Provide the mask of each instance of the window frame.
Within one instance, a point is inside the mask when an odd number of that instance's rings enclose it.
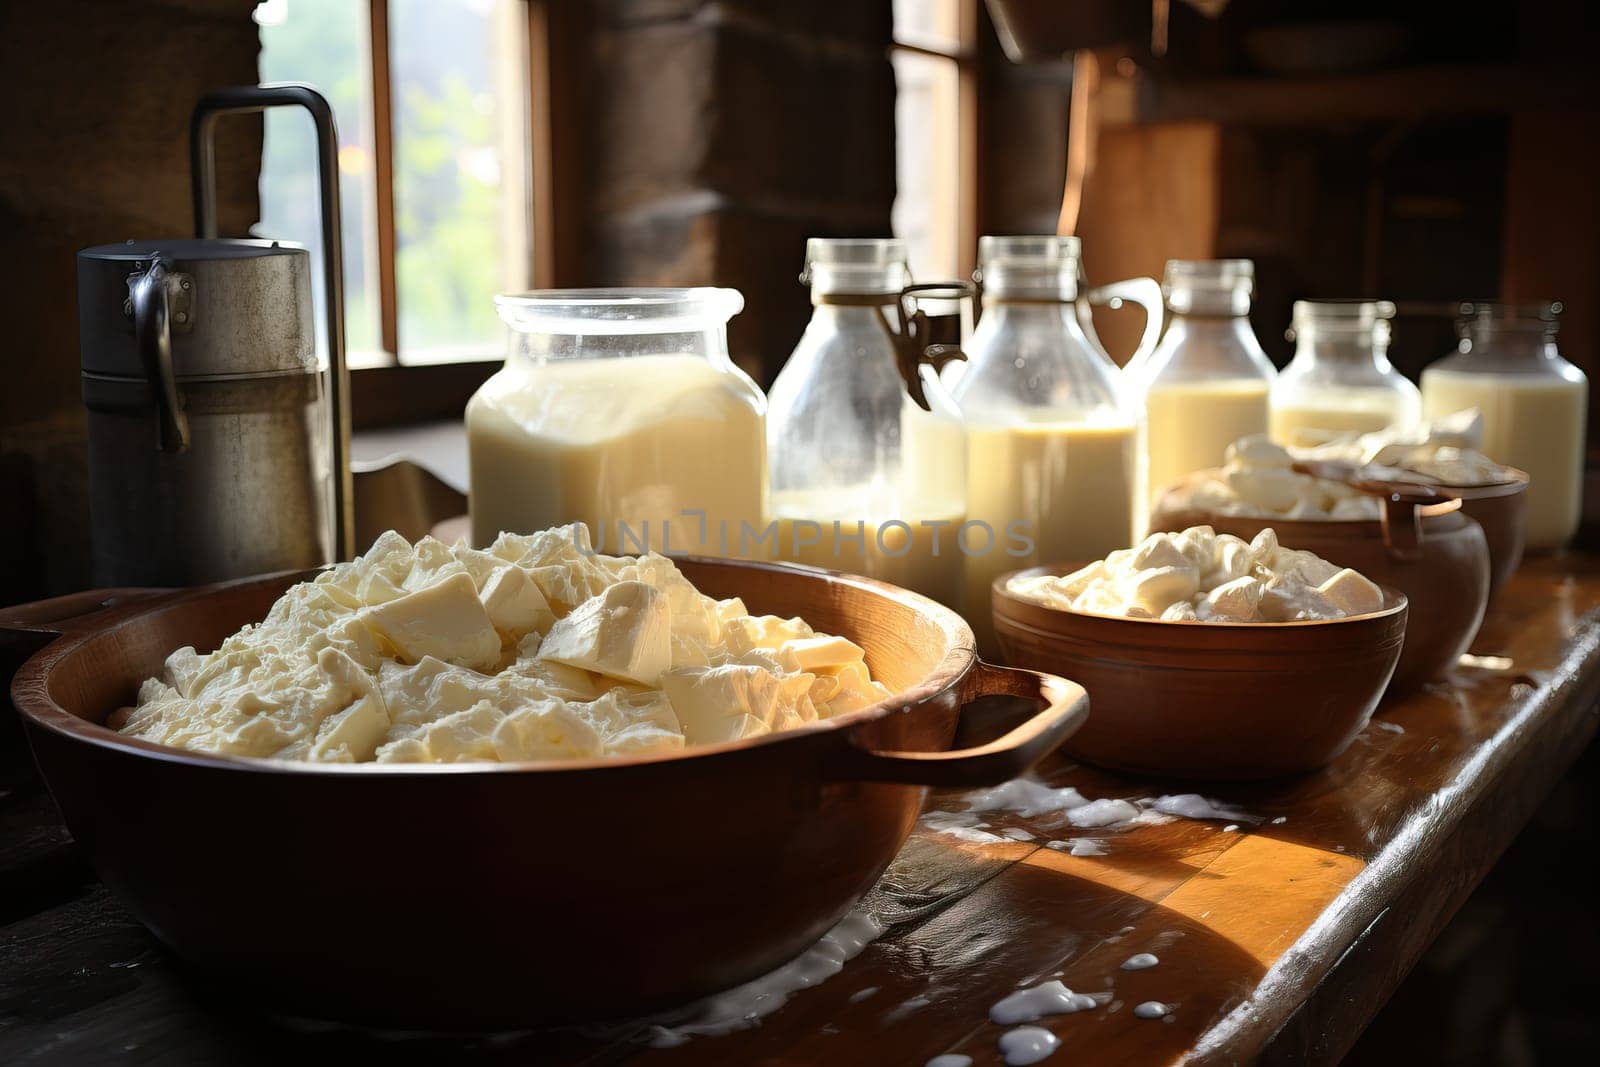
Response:
[[[382,364],[350,369],[354,429],[360,430],[459,417],[469,396],[504,362],[498,358],[408,364],[401,360],[398,341],[399,306],[397,289],[391,53],[388,0],[369,0],[368,42],[374,134],[373,138],[380,347],[384,358]],[[581,30],[573,6],[550,0],[521,0],[525,10],[527,78],[525,105],[528,161],[525,197],[530,235],[528,274],[532,288],[550,288],[568,276],[575,251],[571,238],[555,225],[558,204],[575,185],[577,173],[572,121],[557,108],[563,99],[554,89],[561,82],[555,69],[579,61],[561,42],[576,40]]]
[[[964,276],[970,276],[976,266],[979,223],[979,167],[980,0],[954,0],[956,7],[956,41],[950,48],[924,42],[901,40],[892,30],[890,54],[901,53],[954,63],[957,75],[957,138],[958,152],[955,221],[958,271]]]
[[[374,200],[379,308],[379,338],[385,366],[407,366],[401,355],[399,341],[399,298],[396,274],[398,249],[395,205],[393,83],[391,61],[390,0],[368,0],[367,45],[372,99]],[[530,234],[527,273],[532,288],[546,288],[553,285],[554,253],[548,246],[555,216],[551,177],[552,168],[549,63],[553,50],[550,46],[552,0],[523,0],[527,78],[524,103],[524,141],[529,158],[522,197]]]
[[[531,241],[529,275],[533,288],[553,288],[581,277],[581,227],[557,225],[561,206],[575,203],[583,182],[583,116],[574,113],[578,95],[558,88],[583,85],[586,64],[582,47],[589,19],[585,5],[549,0],[523,0],[527,14],[528,205]],[[393,286],[394,242],[392,119],[389,83],[388,0],[369,0],[374,117],[380,272],[380,334],[387,362],[350,371],[356,430],[459,418],[469,396],[504,362],[500,359],[405,365],[398,357],[398,303],[381,295],[385,285]],[[982,14],[980,0],[957,0],[957,41],[951,49],[893,38],[889,49],[954,62],[957,70],[958,169],[956,214],[958,263],[963,276],[976,267],[981,201],[979,142]]]

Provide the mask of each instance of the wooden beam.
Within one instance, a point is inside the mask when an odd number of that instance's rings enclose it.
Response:
[[[1138,113],[1140,122],[1212,121],[1227,124],[1307,126],[1348,121],[1410,121],[1440,117],[1503,114],[1591,107],[1599,82],[1586,70],[1466,64],[1405,68],[1365,73],[1322,76],[1237,78],[1191,81],[1145,77],[1142,84]]]
[[[589,4],[561,2],[557,0],[529,0],[542,9],[543,57],[537,59],[530,49],[530,70],[535,85],[544,85],[543,99],[536,101],[537,112],[548,125],[548,148],[541,168],[537,157],[534,161],[534,180],[546,182],[547,215],[540,215],[537,200],[533,220],[536,255],[549,255],[544,274],[535,273],[534,284],[540,287],[568,287],[592,284],[587,253],[587,200],[588,196],[586,140],[593,133],[584,109],[584,93],[591,77],[592,12]]]
[[[392,91],[388,0],[369,0],[370,61],[372,85],[376,231],[377,235],[377,271],[379,284],[380,343],[384,350],[398,359],[398,310],[396,272],[396,232],[394,194]]]
[[[958,36],[960,53],[971,60],[958,62],[958,162],[959,170],[957,186],[957,267],[962,277],[970,277],[976,265],[980,195],[980,169],[979,165],[980,125],[979,87],[982,83],[978,66],[980,51],[978,44],[979,21],[977,0],[960,0]]]
[[[531,231],[529,280],[532,288],[550,288],[556,285],[556,245],[553,239],[556,223],[554,195],[555,162],[554,158],[551,63],[551,21],[549,0],[527,0],[528,45],[527,49],[530,212]]]

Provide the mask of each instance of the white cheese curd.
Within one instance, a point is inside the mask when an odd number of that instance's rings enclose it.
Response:
[[[1344,437],[1313,448],[1292,450],[1298,458],[1346,461],[1369,468],[1369,474],[1384,479],[1407,478],[1446,485],[1467,486],[1505,481],[1508,477],[1507,469],[1480,451],[1483,441],[1483,419],[1477,408],[1470,408],[1412,427]]]
[[[1250,542],[1217,533],[1209,526],[1197,526],[1178,533],[1155,533],[1133,548],[1121,550],[1066,576],[1018,576],[1008,581],[1008,591],[1031,602],[1062,610],[1145,619],[1211,622],[1278,622],[1335,619],[1382,610],[1383,596],[1379,586],[1353,570],[1336,566],[1310,552],[1281,547],[1272,528],[1263,530]]]
[[[1334,461],[1355,464],[1363,477],[1381,481],[1410,481],[1449,486],[1470,486],[1506,481],[1509,471],[1475,449],[1482,438],[1482,421],[1476,408],[1412,428],[1346,436],[1311,448],[1286,448],[1259,434],[1238,439],[1226,450],[1224,467],[1201,473],[1174,493],[1174,505],[1223,515],[1280,517],[1288,519],[1378,519],[1380,506],[1377,499],[1338,482],[1298,473],[1291,468],[1296,461]]]
[[[1378,500],[1342,483],[1306,475],[1292,470],[1297,455],[1260,434],[1239,439],[1227,448],[1223,467],[1201,473],[1176,492],[1172,503],[1179,507],[1228,516],[1261,516],[1300,520],[1335,519],[1378,519],[1380,507]]]
[[[124,734],[167,745],[235,755],[329,762],[431,762],[577,759],[669,751],[785,730],[877,703],[891,694],[869,675],[862,648],[843,638],[817,633],[800,618],[752,617],[741,600],[704,597],[665,556],[615,557],[592,553],[584,526],[523,535],[502,534],[485,552],[424,538],[413,546],[393,531],[382,535],[365,555],[288,589],[260,623],[246,626],[207,655],[185,647],[168,656],[161,675],[142,684],[136,707],[121,709],[109,723]]]

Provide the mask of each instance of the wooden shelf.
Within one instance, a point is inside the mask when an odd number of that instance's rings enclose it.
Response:
[[[1211,121],[1227,124],[1282,125],[1317,125],[1358,121],[1404,121],[1553,110],[1583,110],[1595,107],[1597,79],[1589,72],[1504,65],[1439,65],[1395,69],[1368,73],[1296,77],[1262,77],[1183,81],[1144,76],[1138,88],[1135,112],[1137,122]]]

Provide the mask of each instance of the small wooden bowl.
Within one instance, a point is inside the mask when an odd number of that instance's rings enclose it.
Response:
[[[1526,472],[1513,468],[1506,468],[1509,476],[1506,481],[1465,486],[1444,486],[1447,492],[1462,499],[1462,512],[1476,520],[1483,529],[1490,560],[1489,596],[1491,601],[1504,582],[1518,569],[1524,553],[1527,519],[1527,492],[1531,477]]]
[[[1408,610],[1406,596],[1386,587],[1384,610],[1339,620],[1281,623],[1218,623],[1129,619],[1048,608],[1006,591],[1010,577],[1069,574],[1081,564],[1032,568],[999,577],[992,590],[994,624],[1008,663],[1067,674],[1087,689],[1095,713],[1062,749],[1085,761],[1120,771],[1191,779],[1254,780],[1307,772],[1328,765],[1366,726],[1400,660]]]
[[[1416,517],[1410,544],[1400,541],[1406,527],[1377,520],[1291,520],[1273,517],[1223,515],[1183,506],[1187,496],[1181,484],[1163,495],[1150,517],[1150,531],[1178,531],[1202,524],[1249,542],[1264,528],[1273,528],[1283,546],[1312,552],[1338,566],[1352,568],[1381,585],[1399,590],[1409,599],[1409,632],[1388,696],[1400,697],[1443,675],[1469,647],[1484,617],[1489,593],[1489,555],[1483,530],[1464,510]]]

